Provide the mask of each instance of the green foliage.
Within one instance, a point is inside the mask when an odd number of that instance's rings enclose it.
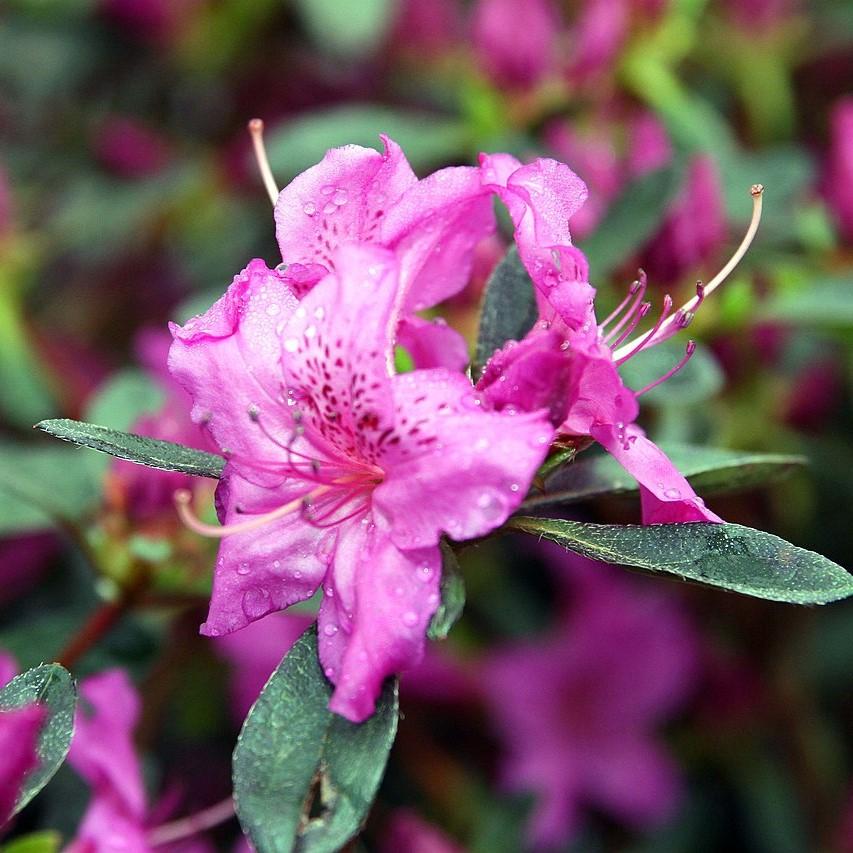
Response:
[[[58,853],[61,847],[62,839],[60,833],[50,830],[46,830],[28,834],[15,839],[7,844],[0,846],[0,853]]]
[[[378,700],[376,713],[362,724],[354,724],[327,710],[332,688],[321,671],[318,660],[316,629],[312,627],[296,642],[270,678],[245,721],[233,757],[234,799],[240,822],[259,853],[288,853],[294,849],[306,853],[331,853],[340,849],[359,829],[380,782],[397,727],[398,707],[396,682],[388,682]]]
[[[466,596],[464,581],[459,568],[459,564],[455,553],[447,542],[442,540],[441,544],[442,560],[442,574],[440,588],[441,601],[438,608],[433,616],[427,631],[428,638],[434,640],[442,640],[447,637],[451,629],[461,616],[464,609]]]
[[[786,476],[806,464],[806,458],[797,455],[750,452],[676,444],[662,446],[664,451],[700,494],[740,491],[766,485]],[[606,495],[638,493],[637,482],[613,457],[603,454],[592,458],[583,458],[553,473],[546,481],[543,493],[533,495],[523,504],[527,508],[558,504],[568,504]]]
[[[0,691],[0,710],[8,710],[38,702],[47,708],[47,717],[41,730],[37,751],[40,765],[26,778],[14,810],[14,814],[26,806],[51,779],[65,759],[71,743],[73,724],[77,698],[75,686],[69,673],[58,664],[43,664],[16,677]]]
[[[71,419],[56,419],[39,422],[36,427],[55,437],[117,457],[158,469],[174,471],[203,477],[218,478],[221,474],[225,461],[222,457],[173,443],[149,438]]]
[[[520,340],[532,328],[537,316],[537,307],[532,281],[521,261],[517,249],[513,245],[492,273],[487,284],[481,310],[474,363],[474,375],[479,376],[489,358],[509,340]]]
[[[394,0],[297,0],[297,8],[310,37],[321,52],[337,54],[348,57],[358,57],[373,52],[380,44],[393,20],[395,8]],[[341,21],[347,21],[343,27]]]
[[[400,144],[413,168],[418,171],[441,164],[465,152],[468,147],[467,132],[460,122],[452,117],[411,110],[394,109],[377,104],[351,104],[304,113],[298,118],[271,130],[267,138],[268,155],[274,172],[279,176],[291,176],[313,165],[331,148],[347,144],[355,144],[381,149],[380,133],[385,133]]]
[[[769,600],[801,604],[823,604],[853,595],[853,577],[844,569],[821,555],[795,546],[776,536],[736,524],[673,524],[644,526],[591,524],[573,521],[526,517],[510,519],[509,527],[552,540],[570,550],[591,558],[654,572],[665,572],[684,579],[698,582]]]
[[[760,313],[762,319],[774,320],[804,326],[824,327],[835,329],[853,327],[853,279],[845,276],[819,276],[803,283],[802,287],[783,291],[762,305]]]
[[[163,404],[165,395],[162,388],[156,384],[148,374],[139,369],[127,369],[113,374],[98,390],[86,407],[85,416],[90,422],[118,430],[128,430],[141,415],[156,411]]]

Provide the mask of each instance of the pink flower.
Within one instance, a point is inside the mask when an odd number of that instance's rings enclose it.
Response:
[[[124,29],[131,35],[140,39],[162,44],[175,40],[185,28],[200,5],[199,0],[101,0],[99,5],[102,15]]]
[[[395,22],[391,36],[391,42],[400,53],[406,54],[411,53],[419,57],[429,57],[438,55],[450,49],[459,40],[462,29],[461,12],[457,0],[403,0],[399,4]]]
[[[829,154],[826,166],[824,182],[826,199],[837,223],[841,239],[853,243],[853,97],[846,97],[841,99],[834,105],[831,116],[831,133]]]
[[[688,272],[713,259],[723,246],[727,235],[725,208],[716,165],[710,156],[702,155],[695,158],[689,166],[684,188],[670,210],[658,233],[641,253],[644,267],[651,278],[666,285],[672,284]]]
[[[646,288],[646,276],[634,283],[628,296],[614,313],[599,325],[594,314],[594,291],[589,284],[585,257],[571,244],[567,222],[585,200],[585,185],[566,167],[543,159],[523,167],[506,154],[481,158],[484,181],[495,189],[507,206],[514,223],[519,253],[538,291],[541,320],[521,343],[512,341],[492,357],[476,387],[497,410],[548,411],[553,424],[566,436],[592,438],[603,446],[639,481],[644,523],[720,521],[719,517],[709,511],[665,455],[633,424],[639,410],[636,398],[677,370],[684,361],[652,385],[635,393],[624,385],[618,373],[618,366],[641,350],[672,336],[689,322],[705,293],[700,289],[695,298],[673,314],[671,299],[667,296],[654,327],[634,338],[630,337],[652,306],[642,301]],[[694,350],[690,342],[685,360]],[[709,291],[720,282],[712,281]]]
[[[381,853],[439,853],[462,853],[462,848],[448,838],[439,830],[422,819],[416,814],[408,810],[398,809],[391,818],[382,841]]]
[[[519,504],[549,445],[553,433],[542,412],[509,416],[487,411],[466,377],[441,367],[392,376],[389,369],[398,319],[409,293],[399,285],[408,261],[376,247],[349,245],[322,256],[333,271],[298,301],[285,273],[270,270],[254,260],[206,314],[173,331],[170,368],[194,398],[193,419],[205,425],[228,461],[216,498],[222,528],[200,525],[183,509],[185,519],[199,531],[222,537],[209,616],[201,631],[210,637],[227,633],[310,596],[322,586],[324,596],[319,615],[320,657],[327,676],[337,685],[330,708],[356,722],[368,717],[385,676],[415,664],[422,657],[426,627],[438,604],[441,561],[438,543],[443,533],[461,541],[481,536],[500,525]],[[365,221],[345,215],[340,222],[358,230]],[[412,234],[408,263],[421,237]]]
[[[495,230],[491,201],[482,189],[478,169],[467,167],[444,168],[419,182],[397,144],[383,135],[384,153],[353,145],[330,150],[319,164],[305,171],[280,192],[275,208],[277,240],[289,274],[295,264],[303,271],[303,286],[290,285],[299,298],[331,268],[335,248],[354,242],[392,249],[400,260],[400,304],[404,318],[435,305],[462,290],[470,277],[476,245]],[[434,354],[417,367],[445,366],[452,357],[459,370],[468,362],[464,343],[454,331],[443,326],[437,332],[424,322],[408,331],[415,335],[433,335],[433,343],[417,350]],[[439,341],[439,356],[434,353],[434,341]]]
[[[123,178],[136,179],[151,176],[162,170],[168,162],[170,155],[169,146],[163,138],[134,119],[119,117],[112,117],[99,128],[94,144],[95,155],[101,164],[109,171]]]
[[[123,670],[113,669],[88,678],[79,687],[80,700],[75,721],[75,732],[68,758],[69,763],[92,787],[92,798],[75,840],[69,849],[78,853],[108,853],[121,850],[130,853],[147,853],[150,849],[146,837],[145,823],[147,806],[139,762],[132,741],[132,734],[139,716],[140,705],[138,695]]]
[[[190,416],[191,400],[184,389],[166,369],[171,338],[165,331],[146,329],[137,336],[136,347],[139,361],[149,375],[165,393],[165,401],[156,413],[143,416],[132,425],[131,431],[140,435],[181,444],[198,449],[213,451],[215,447],[208,434],[192,421]],[[175,472],[154,469],[118,459],[112,463],[110,490],[119,499],[128,515],[137,520],[147,520],[173,508],[173,496],[176,489],[193,487],[196,478]]]
[[[571,56],[569,75],[573,80],[582,81],[610,69],[628,33],[630,14],[630,0],[585,0],[582,7],[580,17],[574,29],[573,36],[574,49]]]
[[[50,564],[61,550],[61,541],[54,532],[35,531],[0,539],[0,605],[8,604],[34,587],[44,575]]]
[[[533,86],[554,69],[556,41],[559,25],[559,18],[551,0],[477,0],[473,13],[473,43],[476,54],[485,71],[499,86]]]
[[[560,627],[543,639],[509,647],[494,654],[483,668],[483,682],[496,726],[507,748],[502,777],[512,790],[537,792],[537,804],[529,831],[532,844],[545,847],[566,842],[578,830],[583,807],[597,807],[633,827],[648,827],[668,818],[677,804],[681,784],[674,764],[655,738],[654,730],[682,706],[692,686],[696,669],[695,637],[674,599],[642,593],[630,579],[609,568],[548,548],[571,591],[571,604]],[[535,685],[535,689],[518,689],[524,684]]]

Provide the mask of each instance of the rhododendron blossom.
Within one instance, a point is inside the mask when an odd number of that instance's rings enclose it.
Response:
[[[439,604],[440,536],[464,540],[484,535],[502,524],[522,499],[554,436],[545,412],[506,414],[487,410],[466,376],[441,367],[393,376],[390,368],[402,299],[400,277],[406,269],[390,251],[363,245],[344,245],[326,257],[332,271],[299,301],[285,276],[254,260],[208,313],[174,329],[170,368],[194,398],[193,418],[207,428],[228,461],[216,497],[222,527],[201,524],[190,514],[187,495],[181,495],[183,518],[199,532],[222,537],[209,616],[201,632],[214,636],[236,630],[269,613],[324,591],[319,616],[319,654],[327,676],[336,686],[330,708],[357,722],[371,715],[383,678],[420,660],[427,624]]]

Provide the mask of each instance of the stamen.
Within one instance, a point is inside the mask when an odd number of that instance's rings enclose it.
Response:
[[[675,334],[685,315],[696,310],[703,300],[713,292],[732,272],[748,250],[756,234],[761,218],[764,186],[756,183],[750,190],[753,201],[752,217],[748,228],[739,246],[726,264],[701,290],[697,287],[697,294],[687,302],[659,328],[651,330],[636,341],[629,342],[613,353],[615,361],[620,362],[624,360],[628,352],[632,351],[638,342],[643,346],[657,344]]]
[[[272,204],[275,206],[279,192],[268,159],[263,138],[264,124],[263,119],[255,118],[248,123],[248,129],[252,139],[255,157],[260,171],[263,182]]]
[[[616,361],[616,365],[620,365],[635,355],[646,346],[647,341],[651,339],[657,331],[669,317],[672,306],[672,297],[667,293],[664,297],[662,310],[655,324],[646,336],[642,337],[636,347],[632,349],[620,360]]]
[[[606,343],[616,336],[626,323],[634,316],[644,297],[647,286],[647,277],[644,271],[640,269],[636,289],[633,284],[630,290],[637,294],[633,303],[616,325],[605,338]]]
[[[615,309],[611,313],[607,318],[598,325],[602,330],[622,312],[632,298],[638,291],[642,287],[641,282],[645,275],[644,270],[638,270],[638,279],[631,284],[625,297]]]
[[[176,490],[173,497],[179,517],[188,528],[203,536],[214,538],[222,538],[239,533],[250,532],[300,509],[306,501],[310,501],[331,490],[334,486],[324,485],[314,490],[308,494],[245,522],[221,526],[207,524],[203,522],[196,516],[191,508],[192,494],[189,490],[183,489]]]
[[[695,341],[689,340],[687,344],[685,354],[677,364],[662,376],[635,393],[635,397],[639,397],[656,387],[670,378],[678,372],[685,366],[692,356],[696,349]]]
[[[636,312],[630,324],[622,333],[610,346],[616,346],[632,334],[640,322],[649,312],[652,306],[650,302],[644,302]]]

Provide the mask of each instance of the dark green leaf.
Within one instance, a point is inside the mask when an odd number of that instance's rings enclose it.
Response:
[[[464,581],[460,571],[456,554],[443,539],[441,543],[442,559],[442,575],[440,589],[441,600],[438,608],[432,618],[427,633],[428,638],[434,640],[444,640],[448,635],[450,630],[461,616],[464,608],[466,595]]]
[[[16,677],[0,691],[0,710],[7,710],[39,702],[47,708],[47,717],[40,734],[38,748],[39,766],[28,776],[20,793],[14,810],[14,814],[26,806],[51,779],[65,759],[71,743],[76,702],[76,689],[69,673],[58,664],[43,664]]]
[[[581,247],[589,261],[592,274],[600,279],[625,260],[655,233],[671,203],[680,189],[684,174],[684,165],[679,159],[673,165],[654,171],[633,181],[609,208],[606,215],[593,234],[585,239]]]
[[[643,395],[642,402],[662,406],[693,406],[717,394],[723,388],[724,378],[722,371],[710,350],[704,346],[698,346],[688,363],[678,372],[657,387]],[[638,391],[655,381],[676,365],[685,353],[686,340],[669,340],[641,352],[626,362],[620,369],[620,375],[627,386]]]
[[[774,482],[807,463],[804,457],[794,455],[761,453],[672,444],[663,446],[664,451],[700,494],[709,494],[743,490]],[[639,490],[636,481],[608,454],[573,462],[550,476],[545,483],[545,493],[530,497],[524,504],[526,509],[555,504],[567,504],[605,495],[634,493]]]
[[[274,172],[280,176],[294,175],[313,165],[331,148],[347,144],[357,144],[378,149],[381,145],[379,133],[386,133],[401,145],[414,170],[421,171],[446,162],[466,152],[469,146],[467,131],[457,119],[434,114],[395,109],[375,104],[357,104],[322,109],[312,113],[304,113],[298,118],[271,130],[267,140],[268,155]]]
[[[155,468],[217,479],[221,474],[225,461],[222,457],[174,443],[152,439],[83,422],[66,419],[56,419],[39,422],[36,427],[55,437],[120,458]]]
[[[667,572],[686,580],[691,580],[770,600],[803,604],[820,604],[838,600],[853,595],[853,577],[844,569],[821,555],[797,547],[771,534],[734,524],[676,524],[641,526],[598,525],[573,521],[520,517],[509,520],[510,527],[557,542],[567,549],[591,558],[655,572]]]
[[[378,788],[396,732],[398,715],[397,684],[388,681],[377,703],[376,713],[362,724],[354,724],[327,710],[332,688],[319,668],[316,629],[312,627],[296,642],[270,678],[245,721],[233,757],[234,799],[240,822],[259,853],[288,853],[293,850],[311,853],[336,852],[358,831]]]
[[[98,502],[101,487],[97,465],[92,465],[92,459],[72,448],[56,446],[35,446],[3,442],[0,446],[0,535],[43,529],[54,526],[57,520],[74,521],[84,516]]]
[[[487,284],[481,312],[476,348],[474,374],[479,375],[489,358],[509,340],[520,340],[533,327],[537,317],[537,306],[532,282],[518,254],[517,248],[512,246],[493,272]]]

